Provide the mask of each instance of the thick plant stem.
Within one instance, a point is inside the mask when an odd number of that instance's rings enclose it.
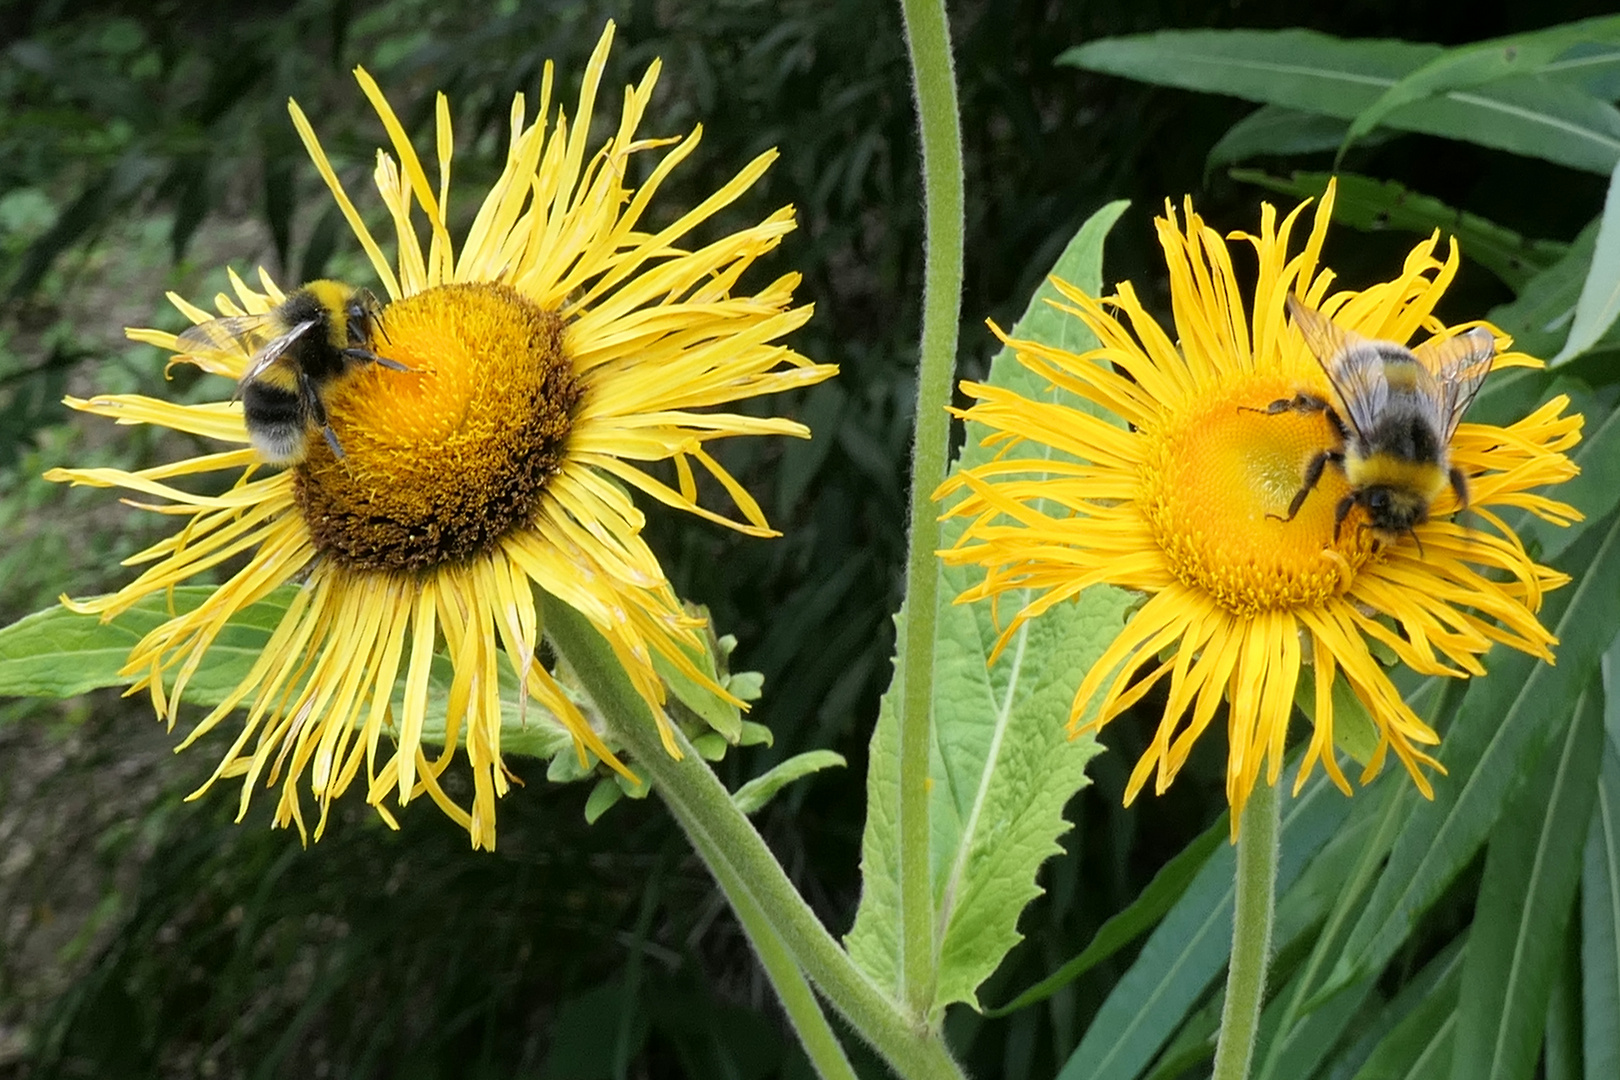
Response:
[[[935,927],[930,875],[927,777],[930,743],[934,643],[940,574],[935,555],[941,533],[931,493],[945,477],[949,436],[948,406],[956,352],[963,267],[964,196],[960,128],[947,16],[943,0],[901,0],[919,115],[926,214],[926,265],[911,484],[905,618],[900,625],[899,655],[904,658],[900,705],[899,820],[901,995],[912,1015],[920,1021],[930,1014],[936,987]]]
[[[925,1031],[857,967],[809,909],[750,822],[734,804],[721,783],[677,729],[674,736],[681,759],[672,758],[665,749],[648,708],[631,685],[610,646],[587,620],[567,605],[547,597],[544,606],[546,632],[591,697],[612,739],[626,750],[637,773],[652,784],[711,871],[747,929],[758,914],[777,943],[849,1023],[882,1055],[896,1074],[909,1080],[961,1080],[962,1075],[938,1033]]]
[[[856,1074],[809,983],[777,935],[766,913],[759,908],[742,882],[728,877],[732,872],[727,862],[720,860],[708,864],[722,887],[770,981],[797,1036],[820,1080],[856,1080]]]
[[[1279,799],[1277,791],[1261,777],[1255,786],[1242,816],[1238,843],[1233,945],[1212,1080],[1247,1080],[1254,1050],[1263,1001],[1274,915],[1279,833]]]

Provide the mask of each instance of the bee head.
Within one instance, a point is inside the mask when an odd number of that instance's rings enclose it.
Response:
[[[1367,513],[1369,527],[1384,534],[1398,534],[1410,532],[1415,526],[1427,520],[1428,501],[1419,493],[1392,486],[1376,485],[1361,489],[1355,497]]]
[[[375,295],[368,289],[357,289],[352,294],[345,305],[347,340],[352,345],[369,343],[377,329],[377,324],[381,311],[381,307]]]

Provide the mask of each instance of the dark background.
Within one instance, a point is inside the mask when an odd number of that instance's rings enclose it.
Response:
[[[621,89],[659,55],[666,67],[643,134],[682,134],[701,121],[705,140],[664,191],[665,213],[699,200],[761,149],[780,147],[781,161],[714,229],[795,204],[802,224],[760,273],[802,272],[817,315],[793,344],[843,369],[837,381],[770,406],[814,426],[812,444],[731,446],[727,458],[785,535],[770,542],[739,537],[691,518],[653,511],[649,537],[682,595],[709,605],[718,628],[740,638],[734,667],[767,676],[754,717],[774,730],[775,747],[737,753],[719,767],[732,787],[793,752],[830,746],[851,764],[788,789],[758,823],[813,907],[841,933],[856,904],[866,742],[888,674],[899,591],[921,270],[921,200],[906,59],[897,6],[870,2],[508,3],[474,14],[419,0],[290,3],[7,4],[0,20],[0,621],[129,580],[119,563],[164,526],[101,492],[64,490],[38,479],[53,464],[146,464],[197,451],[198,443],[70,417],[61,394],[136,390],[200,399],[220,392],[191,376],[164,383],[157,352],[122,341],[123,325],[175,325],[165,288],[199,302],[224,284],[222,268],[265,265],[285,284],[329,273],[367,284],[368,271],[297,142],[284,107],[296,95],[367,213],[371,152],[385,137],[347,71],[364,62],[426,152],[435,90],[448,92],[457,133],[455,202],[468,214],[499,164],[512,94],[536,91],[545,58],[557,61],[559,100],[572,115],[580,72],[607,16],[620,24],[597,114],[617,116]],[[587,787],[548,785],[541,762],[511,763],[528,784],[500,804],[499,851],[481,855],[424,800],[393,834],[353,794],[319,846],[267,827],[270,799],[261,797],[238,827],[234,786],[180,803],[214,764],[208,741],[176,759],[145,702],[108,693],[69,703],[0,702],[0,1070],[17,1076],[674,1077],[809,1075],[727,910],[657,803],[621,803],[592,828],[581,820]],[[1460,43],[1604,12],[1605,3],[1354,4],[1333,10],[1269,0],[1205,3],[953,3],[967,170],[967,258],[959,373],[982,374],[992,348],[985,318],[1009,326],[1074,229],[1109,199],[1132,200],[1108,244],[1105,280],[1130,279],[1159,311],[1167,298],[1150,217],[1189,192],[1217,229],[1253,228],[1261,192],[1204,169],[1205,152],[1251,105],[1053,67],[1063,48],[1099,37],[1169,27],[1312,27],[1337,34]],[[1093,786],[1072,804],[1068,854],[1047,867],[1020,946],[982,995],[996,1003],[1058,966],[1223,808],[1224,747],[1209,739],[1169,795],[1121,810],[1118,795],[1148,727],[1125,720],[1110,727]],[[1399,181],[1532,237],[1569,240],[1602,201],[1602,177],[1409,135],[1353,149],[1346,168]],[[1051,1075],[1130,955],[1097,968],[1048,1006],[953,1032],[978,1075]],[[1389,276],[1413,238],[1340,231],[1327,254],[1351,287]],[[1491,275],[1466,265],[1441,314],[1471,319],[1510,296]],[[1249,165],[1326,168],[1327,160]]]

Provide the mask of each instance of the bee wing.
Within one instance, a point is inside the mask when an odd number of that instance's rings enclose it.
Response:
[[[1496,350],[1493,336],[1481,326],[1440,342],[1427,342],[1412,352],[1434,381],[1433,389],[1439,414],[1437,418],[1444,442],[1449,442],[1460,420],[1474,399],[1491,369]]]
[[[177,342],[181,347],[180,352],[221,355],[231,358],[250,357],[274,337],[275,317],[271,312],[213,319],[191,327],[178,335]]]
[[[1306,305],[1291,293],[1286,300],[1287,311],[1326,374],[1343,407],[1346,419],[1357,434],[1363,436],[1374,428],[1376,419],[1385,408],[1389,390],[1382,357],[1368,340],[1340,328],[1325,316]]]
[[[264,342],[253,355],[239,382],[246,383],[257,377],[278,360],[283,353],[299,338],[317,325],[317,320],[311,319],[296,324],[281,334]]]

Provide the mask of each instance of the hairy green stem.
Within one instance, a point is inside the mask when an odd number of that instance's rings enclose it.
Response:
[[[1374,880],[1385,853],[1404,819],[1405,795],[1411,788],[1397,784],[1385,794],[1386,804],[1372,839],[1364,846],[1362,855],[1322,928],[1293,993],[1286,1006],[1258,1075],[1259,1080],[1273,1080],[1278,1074],[1283,1056],[1295,1028],[1304,1014],[1304,1004],[1314,989],[1318,974],[1331,955],[1336,955],[1341,941],[1340,935],[1352,913],[1359,913],[1364,892]]]
[[[767,914],[760,908],[725,860],[708,863],[738,918],[777,995],[802,1046],[821,1080],[856,1080],[856,1074],[810,985],[777,934]]]
[[[586,619],[564,603],[545,598],[545,630],[594,702],[613,740],[626,749],[636,771],[654,787],[711,871],[741,920],[761,916],[772,937],[856,1031],[882,1055],[897,1074],[910,1080],[961,1080],[962,1075],[937,1032],[925,1031],[861,971],[821,924],[794,887],[750,821],[739,811],[718,779],[677,729],[675,736],[680,760],[667,754],[648,708],[633,688],[609,645]],[[789,995],[779,983],[785,1004]]]
[[[927,781],[930,742],[934,644],[939,585],[936,555],[940,533],[932,492],[945,477],[948,451],[948,406],[956,352],[963,267],[964,195],[960,127],[948,23],[943,0],[901,0],[919,115],[926,216],[926,265],[912,469],[905,616],[900,628],[899,655],[904,658],[900,705],[899,817],[901,997],[918,1020],[929,1017],[936,989],[936,939],[930,875]]]
[[[1233,945],[1212,1080],[1247,1080],[1254,1051],[1263,1001],[1274,916],[1279,831],[1279,795],[1263,776],[1257,780],[1242,816],[1238,840]]]

